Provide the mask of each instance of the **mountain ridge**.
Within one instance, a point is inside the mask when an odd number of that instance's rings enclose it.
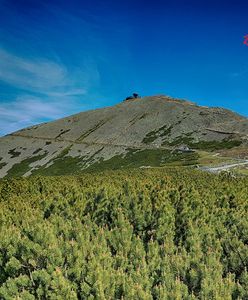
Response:
[[[56,175],[64,174],[62,164],[66,168],[71,164],[72,172],[85,169],[100,162],[105,162],[118,156],[120,160],[131,154],[133,158],[137,156],[137,151],[146,151],[148,156],[147,160],[149,164],[149,153],[158,158],[160,150],[166,152],[165,160],[171,161],[168,152],[183,144],[192,148],[209,150],[230,148],[247,144],[248,130],[248,119],[245,117],[223,108],[205,107],[186,100],[176,99],[167,96],[159,95],[123,101],[113,106],[83,112],[57,120],[29,127],[0,138],[0,177],[17,175],[24,176],[39,173],[39,169],[47,172],[60,161],[62,163]]]

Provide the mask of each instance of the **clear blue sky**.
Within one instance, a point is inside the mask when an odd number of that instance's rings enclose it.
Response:
[[[208,1],[124,0],[71,1],[35,0],[0,0],[0,135],[37,123],[50,120],[81,111],[116,104],[134,91],[143,95],[163,94],[191,100],[203,105],[226,107],[248,116],[248,46],[243,44],[244,36],[248,34],[248,1]]]

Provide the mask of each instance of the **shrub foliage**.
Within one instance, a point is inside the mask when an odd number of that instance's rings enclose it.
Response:
[[[202,173],[198,171],[181,170],[128,170],[60,177],[32,177],[25,179],[10,179],[0,181],[0,299],[131,299],[218,299],[248,299],[248,225],[247,210],[248,181],[246,177],[237,179]]]

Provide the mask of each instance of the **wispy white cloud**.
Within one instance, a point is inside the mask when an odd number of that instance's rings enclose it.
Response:
[[[30,59],[23,58],[12,54],[1,48],[0,49],[0,80],[18,88],[31,92],[46,94],[54,93],[58,95],[59,93],[74,94],[76,90],[78,94],[85,94],[87,91],[87,87],[82,86],[85,82],[78,76],[68,72],[67,68],[63,64],[42,58]],[[86,77],[82,73],[82,77]]]
[[[29,96],[21,96],[14,100],[15,101],[1,103],[0,108],[0,135],[6,134],[17,130],[21,128],[26,127],[45,120],[50,120],[59,118],[64,116],[69,113],[73,113],[73,111],[76,111],[77,103],[73,99],[69,102],[62,99],[51,101],[50,99],[44,100],[37,97]]]
[[[87,95],[89,88],[99,80],[99,74],[96,66],[90,62],[86,64],[84,70],[70,70],[61,63],[55,62],[51,60],[40,58],[29,59],[20,57],[10,53],[2,48],[0,48],[0,81],[4,82],[13,87],[19,89],[18,96],[14,99],[7,101],[0,96],[0,135],[12,132],[24,127],[47,120],[51,120],[56,119],[77,111],[78,100],[83,96]]]
[[[84,89],[73,89],[68,91],[62,92],[49,92],[48,94],[49,96],[58,97],[76,96],[77,96],[86,94],[86,90]]]

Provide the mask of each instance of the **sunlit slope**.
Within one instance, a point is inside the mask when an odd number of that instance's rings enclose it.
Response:
[[[70,166],[71,173],[90,167],[100,162],[105,164],[106,161],[123,159],[137,161],[137,156],[145,161],[137,165],[150,165],[149,157],[157,157],[155,165],[161,165],[178,159],[171,156],[171,150],[183,144],[195,149],[209,150],[222,149],[228,149],[245,144],[247,140],[248,130],[248,119],[226,109],[218,108],[210,108],[199,106],[193,103],[164,96],[153,96],[121,102],[120,104],[110,107],[84,112],[55,121],[27,128],[0,139],[0,177],[16,175],[29,175],[35,172],[49,173],[62,174]],[[190,161],[196,159],[191,157]]]

